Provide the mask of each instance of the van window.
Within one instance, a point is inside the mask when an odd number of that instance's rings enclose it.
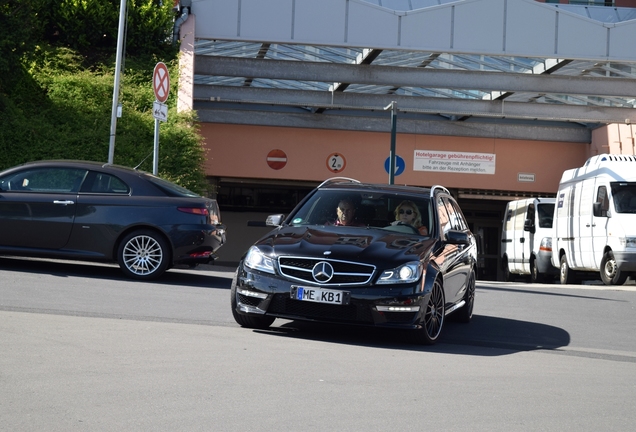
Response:
[[[609,208],[609,197],[608,195],[606,186],[601,186],[598,188],[596,202],[601,204],[601,210],[605,212],[610,209]]]
[[[529,220],[533,222],[534,224],[535,214],[535,209],[534,204],[529,204],[528,207],[526,216],[526,220]]]

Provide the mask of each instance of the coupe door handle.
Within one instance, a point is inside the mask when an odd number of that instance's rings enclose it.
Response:
[[[74,203],[74,201],[70,200],[54,200],[53,203],[57,205],[62,205],[66,206],[67,205],[73,205]]]

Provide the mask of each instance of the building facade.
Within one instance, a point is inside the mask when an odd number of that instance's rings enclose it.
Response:
[[[432,0],[328,0],[317,2],[306,0],[237,1],[197,0],[181,3],[183,14],[179,29],[181,48],[179,110],[196,110],[207,151],[206,171],[220,205],[224,222],[228,227],[228,242],[219,253],[220,263],[236,263],[248,246],[268,229],[248,226],[249,220],[262,220],[270,213],[288,213],[309,190],[329,177],[343,176],[369,182],[430,186],[438,183],[452,190],[479,241],[479,278],[493,280],[501,276],[499,257],[502,222],[506,201],[526,197],[555,195],[562,171],[582,165],[589,156],[601,153],[635,154],[633,100],[636,96],[632,68],[636,53],[628,44],[616,44],[616,36],[636,35],[636,13],[624,3],[571,9],[528,0],[466,0],[451,2]],[[387,104],[396,102],[395,123]],[[394,144],[394,169],[390,168],[392,136]],[[529,31],[535,39],[523,39]]]

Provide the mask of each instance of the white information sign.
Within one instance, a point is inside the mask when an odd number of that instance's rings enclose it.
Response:
[[[153,104],[153,116],[154,118],[159,120],[165,122],[167,121],[168,113],[168,106],[157,101],[156,100]]]
[[[487,153],[451,152],[428,150],[415,150],[413,169],[417,171],[439,172],[473,174],[495,174],[496,155]]]
[[[535,180],[535,174],[533,173],[518,173],[518,181],[521,182],[534,182]]]

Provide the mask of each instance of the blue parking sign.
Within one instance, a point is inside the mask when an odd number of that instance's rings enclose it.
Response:
[[[405,168],[405,163],[404,159],[397,155],[395,157],[395,170],[394,174],[395,176],[399,175],[404,172]],[[386,172],[389,173],[390,165],[390,157],[388,157],[385,161],[384,167]]]

